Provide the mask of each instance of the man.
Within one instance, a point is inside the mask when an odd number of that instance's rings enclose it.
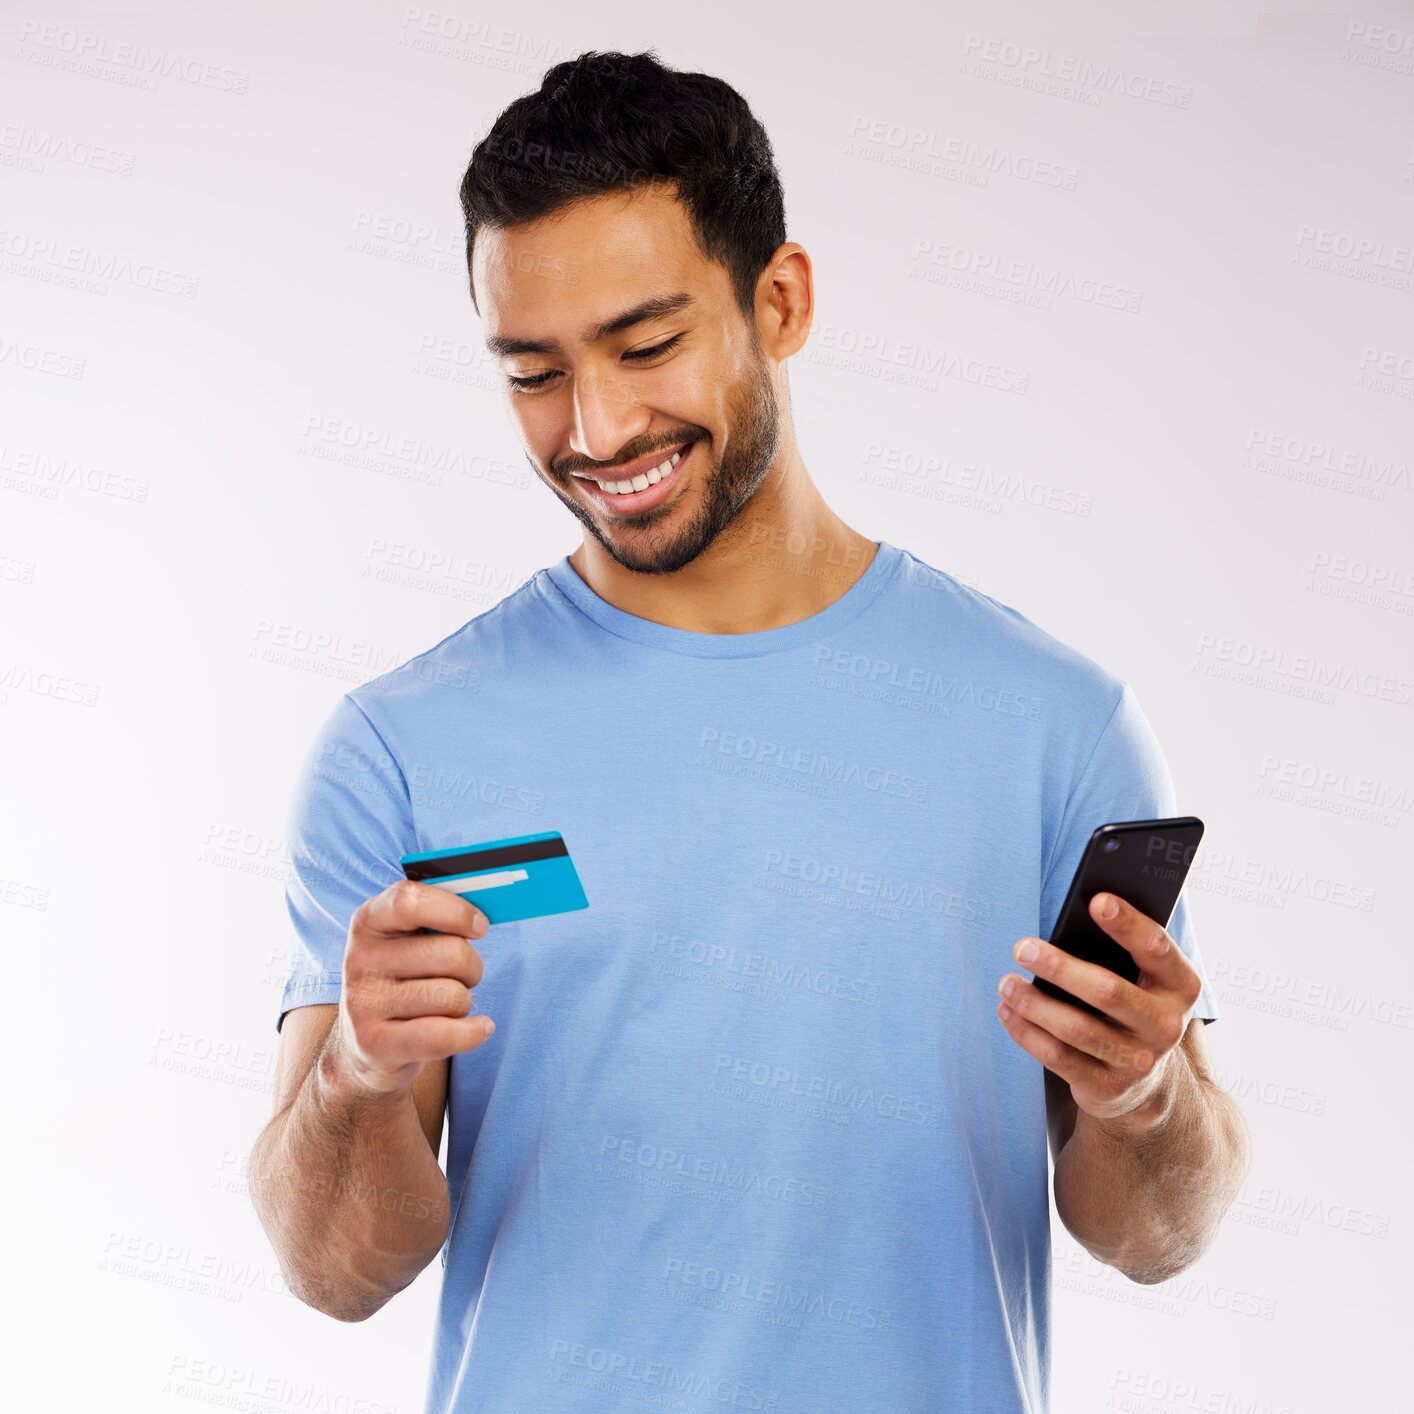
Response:
[[[1006,606],[839,520],[812,483],[792,433],[784,363],[806,344],[814,305],[810,259],[786,234],[770,142],[741,97],[718,79],[665,69],[651,55],[589,54],[549,69],[539,92],[513,102],[475,150],[462,184],[471,288],[531,467],[583,526],[582,545],[410,663],[343,695],[310,751],[291,810],[289,907],[300,949],[284,992],[276,1114],[251,1155],[254,1201],[296,1295],[339,1320],[365,1320],[440,1253],[444,1271],[428,1398],[429,1411],[617,1410],[626,1397],[702,1409],[1044,1411],[1049,1394],[1048,1134],[1059,1215],[1087,1249],[1141,1283],[1171,1277],[1207,1250],[1249,1164],[1244,1121],[1213,1079],[1203,1026],[1217,1017],[1184,901],[1164,929],[1123,903],[1102,926],[1140,961],[1139,986],[1045,945],[1086,839],[1099,823],[1177,814],[1163,753],[1128,684]],[[564,834],[590,906],[493,928],[467,899],[402,878],[399,856],[553,829]],[[1104,1015],[1040,993],[1023,974],[1045,974]],[[450,1116],[447,1177],[438,1166],[444,1109]]]

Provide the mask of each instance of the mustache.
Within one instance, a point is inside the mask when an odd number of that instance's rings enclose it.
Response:
[[[627,450],[607,462],[584,462],[572,463],[564,459],[549,466],[552,474],[561,480],[576,474],[596,474],[616,466],[625,465],[646,455],[660,451],[668,454],[680,448],[685,449],[694,442],[707,439],[704,432],[684,434],[669,441]]]

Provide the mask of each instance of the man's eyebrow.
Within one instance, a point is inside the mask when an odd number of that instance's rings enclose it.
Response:
[[[625,311],[604,321],[587,331],[585,342],[593,343],[645,321],[681,312],[694,304],[694,296],[687,291],[649,297]],[[486,345],[491,354],[497,358],[517,354],[558,354],[562,352],[559,345],[551,340],[533,340],[516,338],[511,336],[492,336],[487,338]]]

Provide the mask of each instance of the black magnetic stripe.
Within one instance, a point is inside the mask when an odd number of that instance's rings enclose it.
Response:
[[[549,840],[537,841],[407,863],[403,865],[405,876],[414,881],[444,878],[483,871],[503,866],[537,861],[567,855],[568,851],[562,837]]]

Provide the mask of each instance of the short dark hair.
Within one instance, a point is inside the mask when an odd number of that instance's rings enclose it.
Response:
[[[783,194],[768,135],[740,94],[720,78],[666,68],[650,50],[638,53],[588,51],[546,70],[539,91],[517,98],[501,112],[488,134],[476,145],[458,190],[465,220],[468,280],[477,230],[483,225],[504,228],[526,223],[582,199],[656,183],[675,183],[675,196],[685,204],[699,249],[727,269],[738,305],[749,321],[753,318],[755,286],[770,256],[786,240]]]

